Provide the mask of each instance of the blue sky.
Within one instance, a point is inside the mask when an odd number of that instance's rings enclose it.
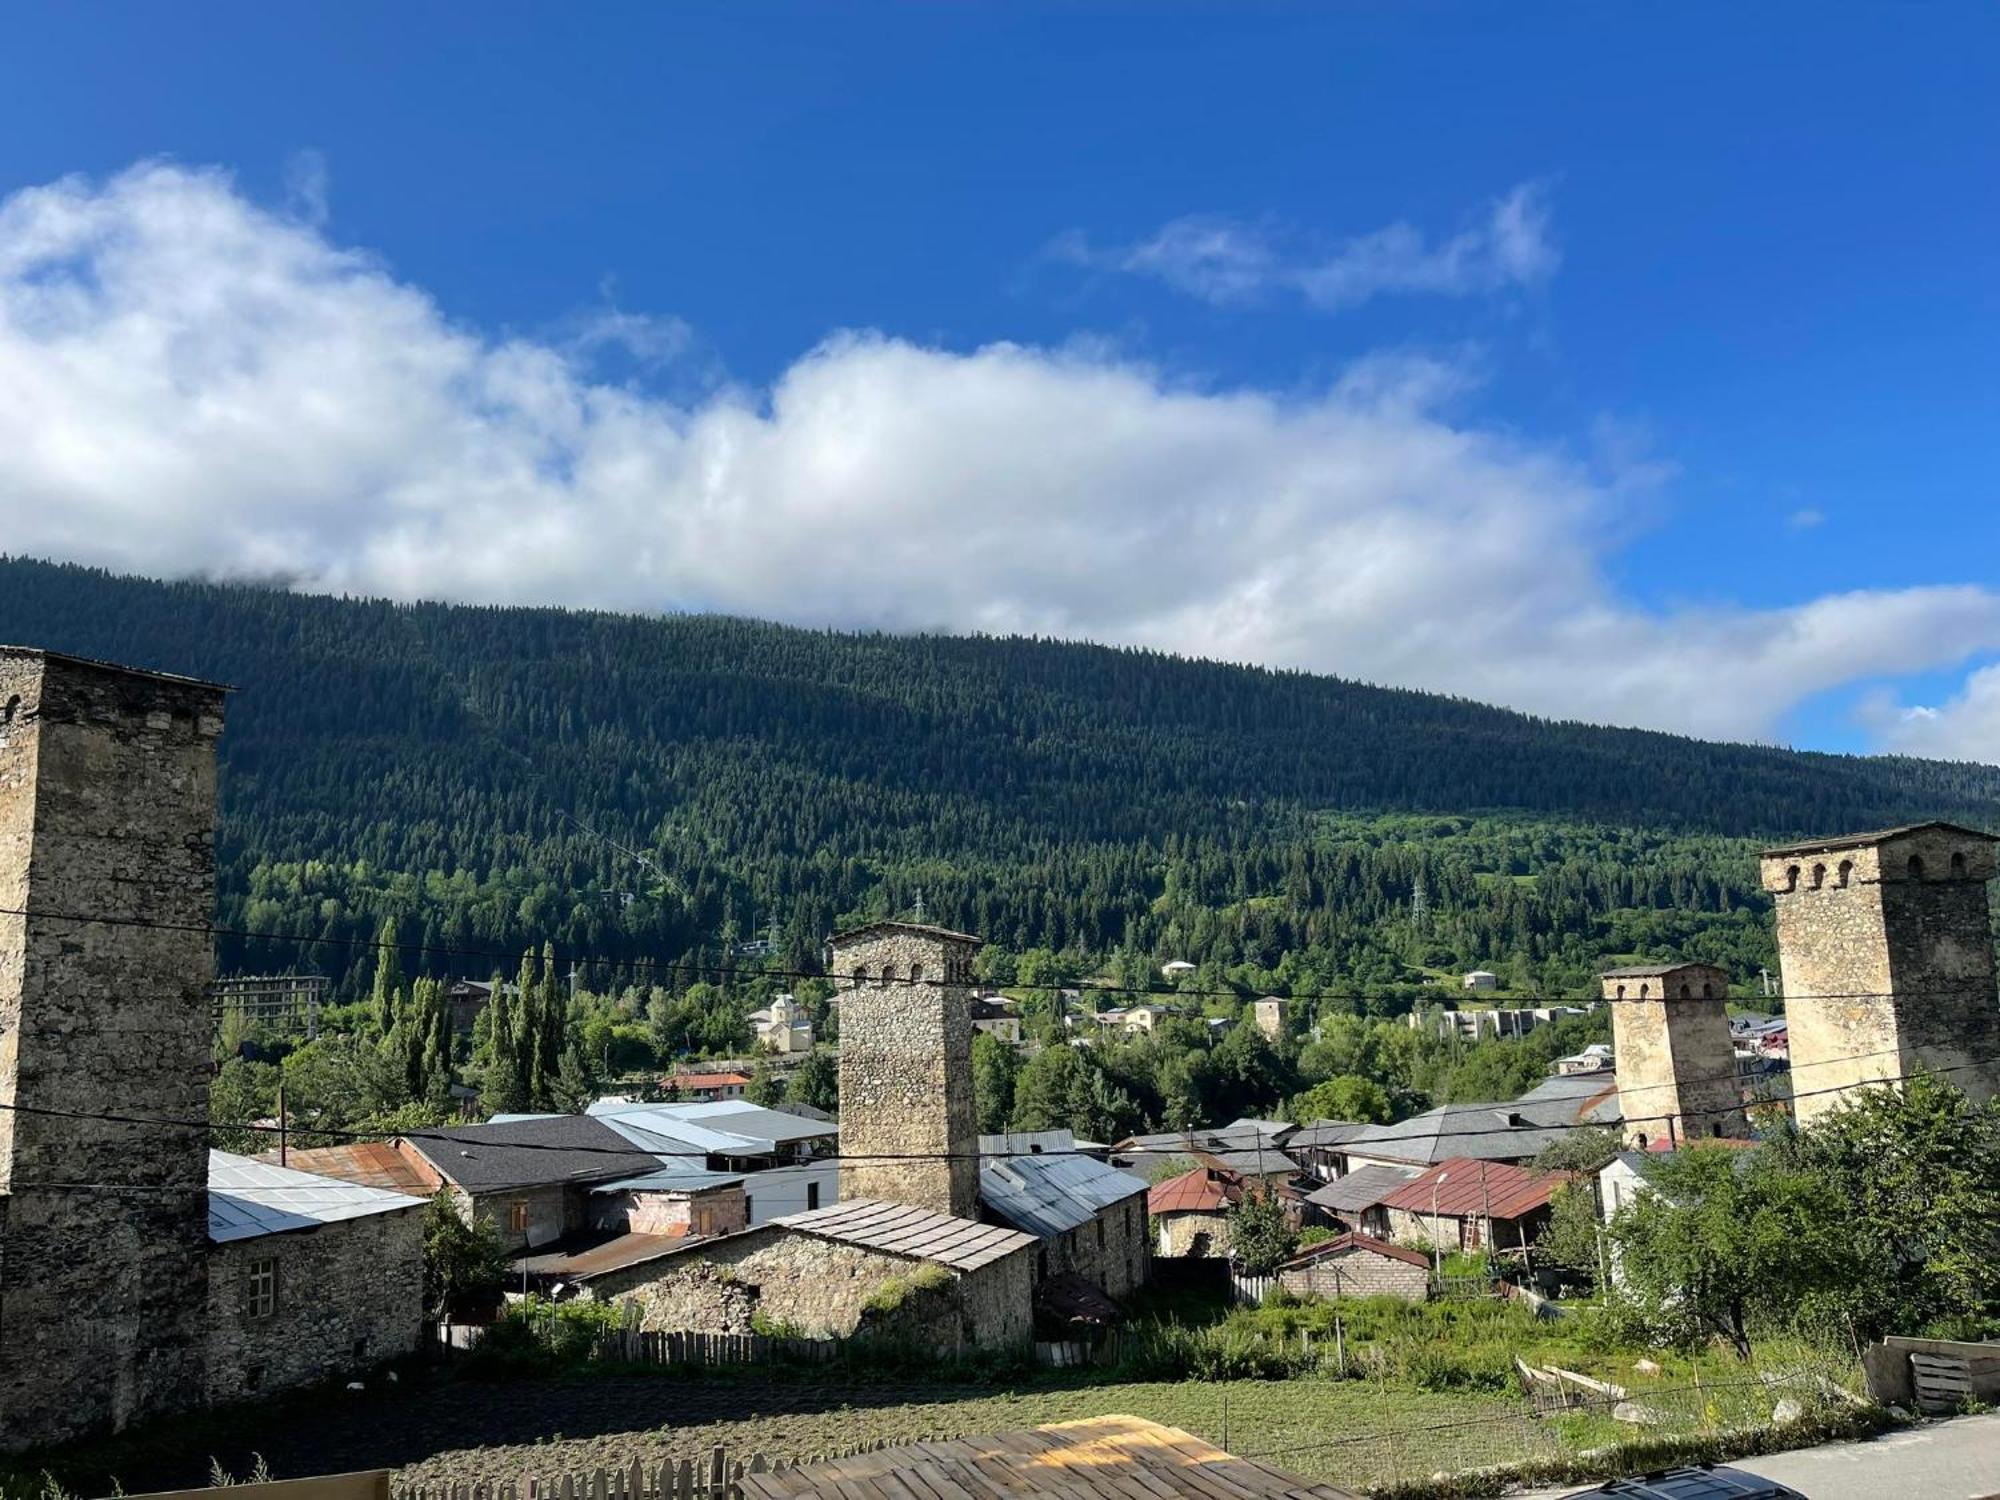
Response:
[[[158,572],[260,573],[320,586],[631,607],[714,607],[829,624],[1043,629],[1443,688],[1550,712],[1723,734],[2000,759],[1997,597],[2000,12],[1984,6],[1400,6],[543,6],[435,7],[63,6],[15,14],[0,65],[0,318],[0,376],[38,390],[33,460],[0,461],[1,545]],[[434,420],[405,432],[370,405],[411,379],[396,405]],[[287,413],[341,413],[286,455]],[[114,489],[156,508],[156,526],[118,518]],[[239,398],[246,368],[269,408]]]

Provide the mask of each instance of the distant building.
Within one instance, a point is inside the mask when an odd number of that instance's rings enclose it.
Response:
[[[695,1102],[710,1102],[741,1099],[752,1080],[749,1075],[738,1071],[676,1073],[662,1079],[662,1085],[675,1099]]]
[[[1267,996],[1255,1002],[1253,1009],[1254,1021],[1259,1030],[1270,1040],[1276,1041],[1285,1034],[1289,1003],[1285,998],[1274,996]]]
[[[1580,1008],[1476,1007],[1472,1008],[1419,1010],[1411,1013],[1405,1023],[1414,1029],[1429,1029],[1435,1034],[1447,1038],[1455,1036],[1471,1042],[1524,1036],[1539,1026],[1566,1015],[1586,1013]]]
[[[1305,1199],[1306,1221],[1345,1231],[1353,1231],[1380,1238],[1389,1234],[1387,1213],[1383,1201],[1422,1171],[1415,1166],[1368,1165],[1360,1167],[1308,1193]]]
[[[1340,1175],[1370,1164],[1428,1167],[1456,1155],[1497,1162],[1528,1163],[1546,1147],[1586,1129],[1615,1126],[1620,1122],[1618,1084],[1602,1075],[1551,1076],[1512,1102],[1445,1105],[1388,1125],[1369,1126],[1330,1146]]]
[[[211,1010],[218,1027],[232,1016],[251,1024],[310,1039],[317,1036],[318,1016],[327,1004],[332,984],[326,976],[288,974],[284,975],[244,975],[215,980],[209,991]]]
[[[791,994],[779,994],[770,1006],[752,1013],[747,1019],[757,1043],[780,1055],[808,1054],[814,1047],[815,1033],[812,1023]]]
[[[1173,960],[1162,965],[1161,972],[1164,977],[1171,981],[1196,973],[1197,965],[1184,960]]]
[[[1462,1157],[1448,1158],[1383,1198],[1390,1238],[1399,1243],[1424,1245],[1447,1253],[1474,1250],[1508,1251],[1531,1245],[1548,1221],[1553,1193],[1568,1180],[1564,1174],[1538,1172],[1513,1165]]]
[[[1559,1058],[1551,1066],[1552,1075],[1563,1076],[1609,1073],[1615,1070],[1615,1052],[1607,1043],[1592,1043],[1583,1048],[1580,1052]]]
[[[972,1002],[972,1024],[975,1031],[992,1035],[997,1040],[1013,1046],[1021,1043],[1021,1024],[1012,1001],[1002,995],[975,997]]]
[[[1462,986],[1465,990],[1486,992],[1495,991],[1500,987],[1500,979],[1496,973],[1484,970],[1472,970],[1462,976]]]
[[[1323,1298],[1389,1296],[1411,1301],[1425,1301],[1430,1291],[1430,1260],[1421,1252],[1358,1233],[1348,1233],[1303,1250],[1277,1270],[1278,1285],[1294,1296]]]

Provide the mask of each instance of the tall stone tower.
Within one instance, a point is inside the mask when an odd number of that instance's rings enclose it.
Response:
[[[202,1389],[207,1285],[207,1133],[201,1128],[111,1123],[92,1114],[206,1122],[209,1113],[211,937],[214,898],[215,742],[222,728],[223,688],[30,649],[0,646],[0,1106],[0,1174],[0,1449],[28,1448],[198,1403]]]
[[[1727,976],[1723,969],[1701,964],[1655,964],[1613,969],[1602,974],[1603,996],[1610,1003],[1617,1082],[1627,1144],[1641,1148],[1663,1141],[1675,1144],[1716,1137],[1744,1138],[1749,1133],[1726,1012]]]
[[[970,1219],[978,1218],[978,1133],[971,1065],[971,963],[981,939],[921,923],[879,922],[838,935],[832,940],[833,972],[840,987],[840,1197],[875,1198],[907,1203]]]
[[[1996,991],[1987,884],[1995,875],[1995,836],[1948,823],[1930,822],[1877,832],[1793,844],[1765,850],[1759,861],[1763,886],[1774,898],[1797,1120],[1802,1124],[1837,1106],[1848,1088],[1900,1078],[1921,1065],[1939,1072],[1977,1102],[2000,1094],[2000,997]]]

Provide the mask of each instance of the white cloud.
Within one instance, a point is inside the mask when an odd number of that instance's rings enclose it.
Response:
[[[1801,531],[1815,529],[1823,525],[1826,519],[1824,512],[1815,508],[1807,507],[1792,511],[1786,522],[1792,530]]]
[[[1533,285],[1553,274],[1560,258],[1551,238],[1545,192],[1540,184],[1522,184],[1486,207],[1476,223],[1435,244],[1414,226],[1402,221],[1324,249],[1301,245],[1272,228],[1215,216],[1190,216],[1172,221],[1139,244],[1113,249],[1096,248],[1078,231],[1062,235],[1049,247],[1053,257],[1092,267],[1155,277],[1178,290],[1218,304],[1246,303],[1275,292],[1291,292],[1322,311],[1339,312],[1384,294],[1474,295]]]
[[[73,179],[0,202],[0,532],[0,548],[137,570],[296,577],[302,587],[487,601],[721,609],[808,624],[1034,631],[1134,643],[1445,690],[1543,712],[1715,735],[1766,736],[1801,698],[1857,679],[1936,667],[2000,641],[2000,595],[1965,586],[1854,593],[1778,610],[1708,607],[1661,615],[1622,603],[1604,578],[1623,475],[1448,418],[1444,406],[1463,372],[1421,359],[1372,359],[1312,397],[1190,387],[1097,348],[940,350],[874,334],[840,334],[802,357],[766,392],[725,387],[673,399],[597,378],[578,341],[493,340],[448,321],[430,298],[300,219],[259,211],[221,175],[153,165],[98,185]],[[614,335],[663,354],[683,336],[672,320],[643,321]]]
[[[2000,764],[2000,663],[1979,668],[1967,676],[1958,694],[1941,704],[1898,707],[1890,703],[1874,704],[1871,715],[1877,722],[1887,747],[1918,755]]]

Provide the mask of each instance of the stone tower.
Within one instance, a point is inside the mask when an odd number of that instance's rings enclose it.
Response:
[[[0,646],[0,1106],[0,1171],[0,1448],[14,1450],[112,1428],[201,1399],[207,1284],[207,1138],[205,1129],[105,1122],[94,1113],[205,1123],[209,1115],[211,935],[214,907],[215,741],[222,728],[223,688],[35,650]]]
[[[840,987],[840,1196],[903,1202],[970,1219],[978,1217],[978,1134],[971,1065],[971,963],[981,939],[933,926],[881,921],[833,938],[833,972]]]
[[[1996,992],[1987,882],[1995,876],[1995,836],[1941,821],[1767,849],[1760,858],[1762,884],[1774,899],[1797,1121],[1803,1124],[1839,1104],[1846,1088],[1900,1078],[1920,1065],[1936,1070],[1978,1102],[2000,1093],[2000,998]]]
[[[1603,995],[1612,1013],[1616,1075],[1626,1142],[1641,1149],[1664,1140],[1674,1145],[1714,1137],[1743,1138],[1749,1135],[1726,1010],[1727,976],[1722,969],[1703,964],[1655,964],[1613,969],[1602,974]]]

